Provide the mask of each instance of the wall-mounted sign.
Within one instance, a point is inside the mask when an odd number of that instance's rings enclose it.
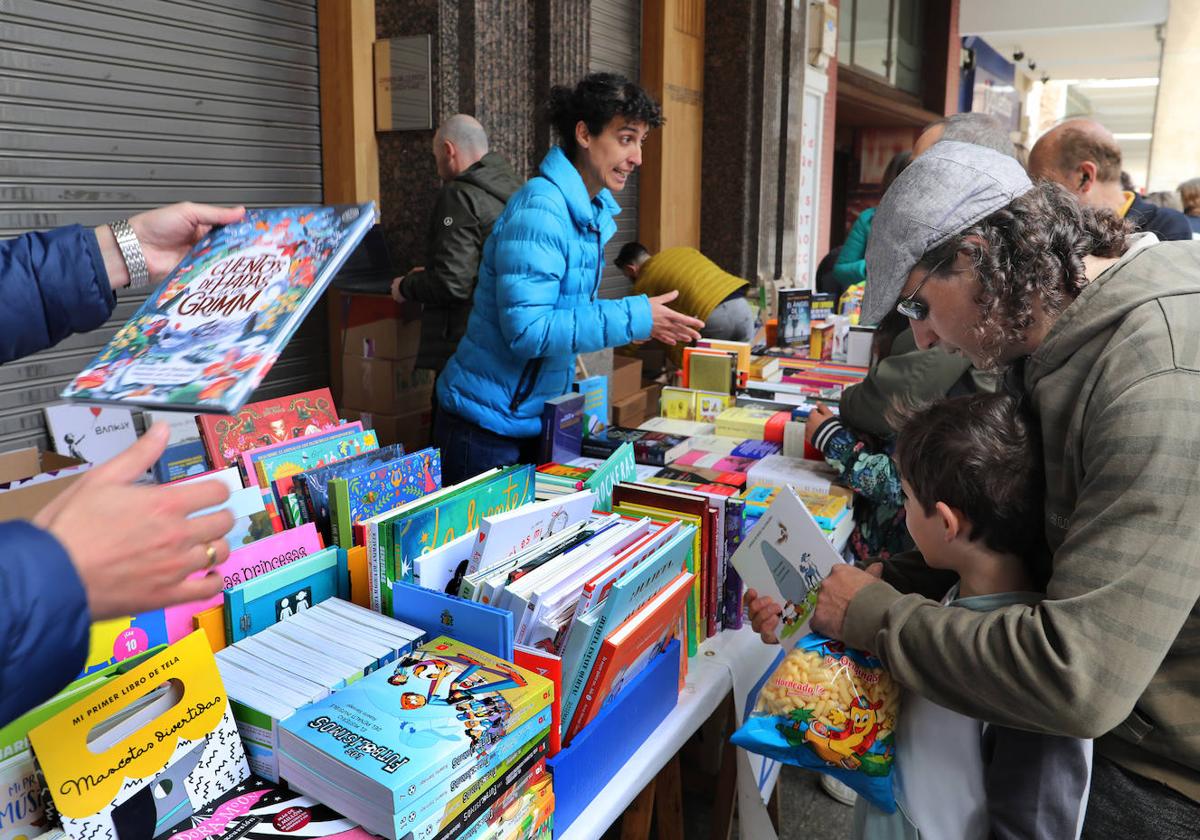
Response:
[[[378,40],[374,44],[375,98],[376,131],[428,130],[433,128],[432,99],[431,35],[422,35]]]

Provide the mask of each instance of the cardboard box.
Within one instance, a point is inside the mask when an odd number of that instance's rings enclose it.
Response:
[[[365,428],[374,429],[382,446],[398,443],[403,444],[406,452],[413,452],[431,445],[431,410],[426,408],[400,415],[357,410],[352,408],[342,408],[342,416],[349,420],[360,420]]]
[[[641,390],[645,397],[645,418],[649,419],[653,417],[659,416],[660,408],[660,400],[663,386],[658,383],[651,382],[645,384]]]
[[[421,331],[421,306],[413,302],[399,304],[389,296],[340,292],[338,301],[334,305],[338,307],[342,332],[342,350],[344,354],[370,358],[400,360],[417,355]]]
[[[620,400],[612,401],[612,416],[614,425],[630,428],[637,426],[646,421],[646,395],[640,389]]]
[[[19,519],[31,519],[47,504],[86,472],[91,466],[85,461],[51,452],[43,452],[34,446],[16,451],[0,454],[0,521]]]
[[[415,355],[404,359],[366,358],[355,355],[344,355],[342,371],[342,406],[386,414],[393,414],[427,408],[431,405],[434,381],[433,371],[415,368]]]
[[[620,355],[614,355],[613,362],[613,370],[610,381],[609,396],[614,408],[618,401],[640,391],[641,387],[642,360],[638,358]]]

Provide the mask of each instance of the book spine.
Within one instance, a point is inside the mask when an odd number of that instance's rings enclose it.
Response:
[[[398,565],[394,556],[396,549],[394,540],[396,524],[388,520],[380,528],[378,542],[380,577],[380,598],[381,610],[386,615],[392,615],[392,590],[391,583],[400,578]]]
[[[369,575],[370,594],[370,603],[371,609],[377,612],[381,612],[381,600],[380,596],[381,584],[381,572],[378,560],[378,539],[379,525],[373,521],[364,524],[367,552],[367,563]]]
[[[337,545],[346,550],[352,547],[353,543],[351,536],[351,509],[348,483],[346,479],[336,478],[330,480],[329,488],[330,528],[331,545]]]
[[[568,747],[571,741],[593,717],[593,710],[596,706],[598,692],[612,658],[612,653],[606,644],[602,649],[590,674],[564,738],[564,742]]]
[[[720,630],[720,578],[721,548],[720,544],[723,540],[723,534],[719,534],[717,530],[718,518],[714,509],[710,508],[707,516],[708,532],[706,536],[708,543],[708,557],[705,572],[707,584],[706,616],[707,628],[707,637],[712,639]]]
[[[724,574],[722,585],[722,622],[725,629],[737,630],[742,626],[742,586],[740,577],[729,562],[741,541],[744,521],[745,504],[733,499],[726,501],[725,555]]]

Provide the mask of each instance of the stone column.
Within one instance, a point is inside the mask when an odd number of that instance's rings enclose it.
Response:
[[[1147,181],[1149,190],[1173,190],[1180,182],[1200,175],[1200,144],[1195,140],[1200,134],[1200,112],[1194,101],[1196,80],[1200,75],[1200,0],[1171,0],[1166,24],[1149,160]]]

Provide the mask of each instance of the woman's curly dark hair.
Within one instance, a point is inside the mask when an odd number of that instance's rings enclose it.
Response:
[[[561,144],[569,157],[573,157],[577,147],[575,132],[578,122],[583,121],[591,135],[598,135],[615,116],[622,116],[633,122],[641,122],[652,128],[660,128],[664,121],[660,105],[642,88],[619,74],[607,73],[592,73],[580,80],[574,87],[556,86],[552,88],[546,108],[548,119],[559,135]]]
[[[950,275],[957,254],[967,254],[982,288],[976,300],[981,316],[975,329],[985,355],[997,362],[1006,347],[1024,342],[1028,328],[1033,324],[1038,300],[1046,314],[1055,315],[1063,311],[1087,286],[1084,256],[1117,257],[1124,252],[1126,236],[1133,228],[1110,211],[1087,208],[1059,184],[1041,182],[1006,206],[926,252],[917,265],[940,276]]]

